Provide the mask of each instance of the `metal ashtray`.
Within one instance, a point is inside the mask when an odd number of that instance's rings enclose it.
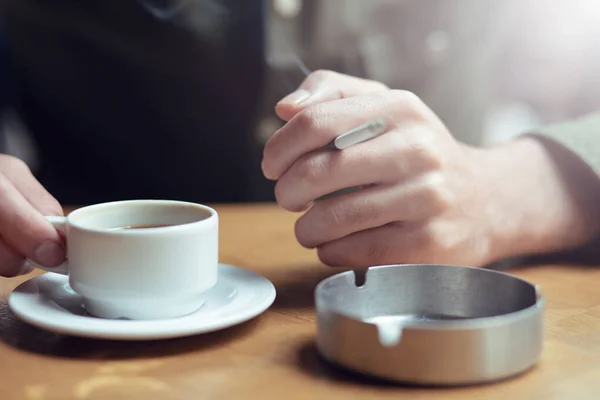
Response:
[[[315,291],[318,330],[317,337],[318,352],[328,361],[354,371],[388,380],[420,385],[468,385],[500,380],[524,372],[536,364],[542,352],[544,297],[535,285],[512,275],[487,269],[438,265],[393,265],[368,268],[364,273],[347,271],[328,278],[318,284]]]

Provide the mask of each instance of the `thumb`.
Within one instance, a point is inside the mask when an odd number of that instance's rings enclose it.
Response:
[[[278,102],[275,108],[277,115],[283,120],[288,121],[297,114],[308,106],[324,102],[357,96],[390,89],[384,84],[376,81],[364,79],[338,73],[332,71],[320,70],[312,73],[305,79],[296,91],[290,94]]]

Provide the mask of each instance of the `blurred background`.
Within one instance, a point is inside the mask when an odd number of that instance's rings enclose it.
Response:
[[[23,158],[46,187],[64,204],[80,204],[128,198],[175,198],[203,202],[271,202],[273,185],[262,177],[260,165],[263,144],[283,124],[272,111],[276,102],[297,87],[311,70],[328,69],[382,81],[391,87],[413,91],[431,107],[460,141],[476,145],[490,145],[543,125],[581,116],[600,110],[600,4],[595,0],[368,0],[87,0],[1,0],[2,24],[0,28],[2,132],[2,151]]]

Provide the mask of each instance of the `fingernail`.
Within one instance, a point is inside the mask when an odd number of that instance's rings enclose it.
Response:
[[[35,249],[35,253],[36,262],[42,265],[49,267],[56,266],[60,264],[65,258],[66,254],[64,248],[55,242],[48,241],[43,243]]]
[[[269,180],[276,180],[276,176],[273,176],[275,175],[268,173],[270,172],[265,166],[265,164],[264,159],[261,164],[261,168],[263,172],[264,177]]]
[[[300,89],[290,94],[281,100],[279,103],[287,103],[297,105],[303,102],[309,98],[311,94],[312,93],[308,91],[303,89]]]

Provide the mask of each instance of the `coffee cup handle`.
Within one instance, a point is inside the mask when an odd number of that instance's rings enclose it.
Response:
[[[50,272],[64,275],[68,275],[68,260],[66,260],[58,266],[52,267],[46,267],[42,265],[35,263],[33,260],[29,259],[27,261],[34,267],[40,269]],[[45,218],[53,225],[55,229],[62,233],[66,236],[67,217],[58,216],[46,216]]]

